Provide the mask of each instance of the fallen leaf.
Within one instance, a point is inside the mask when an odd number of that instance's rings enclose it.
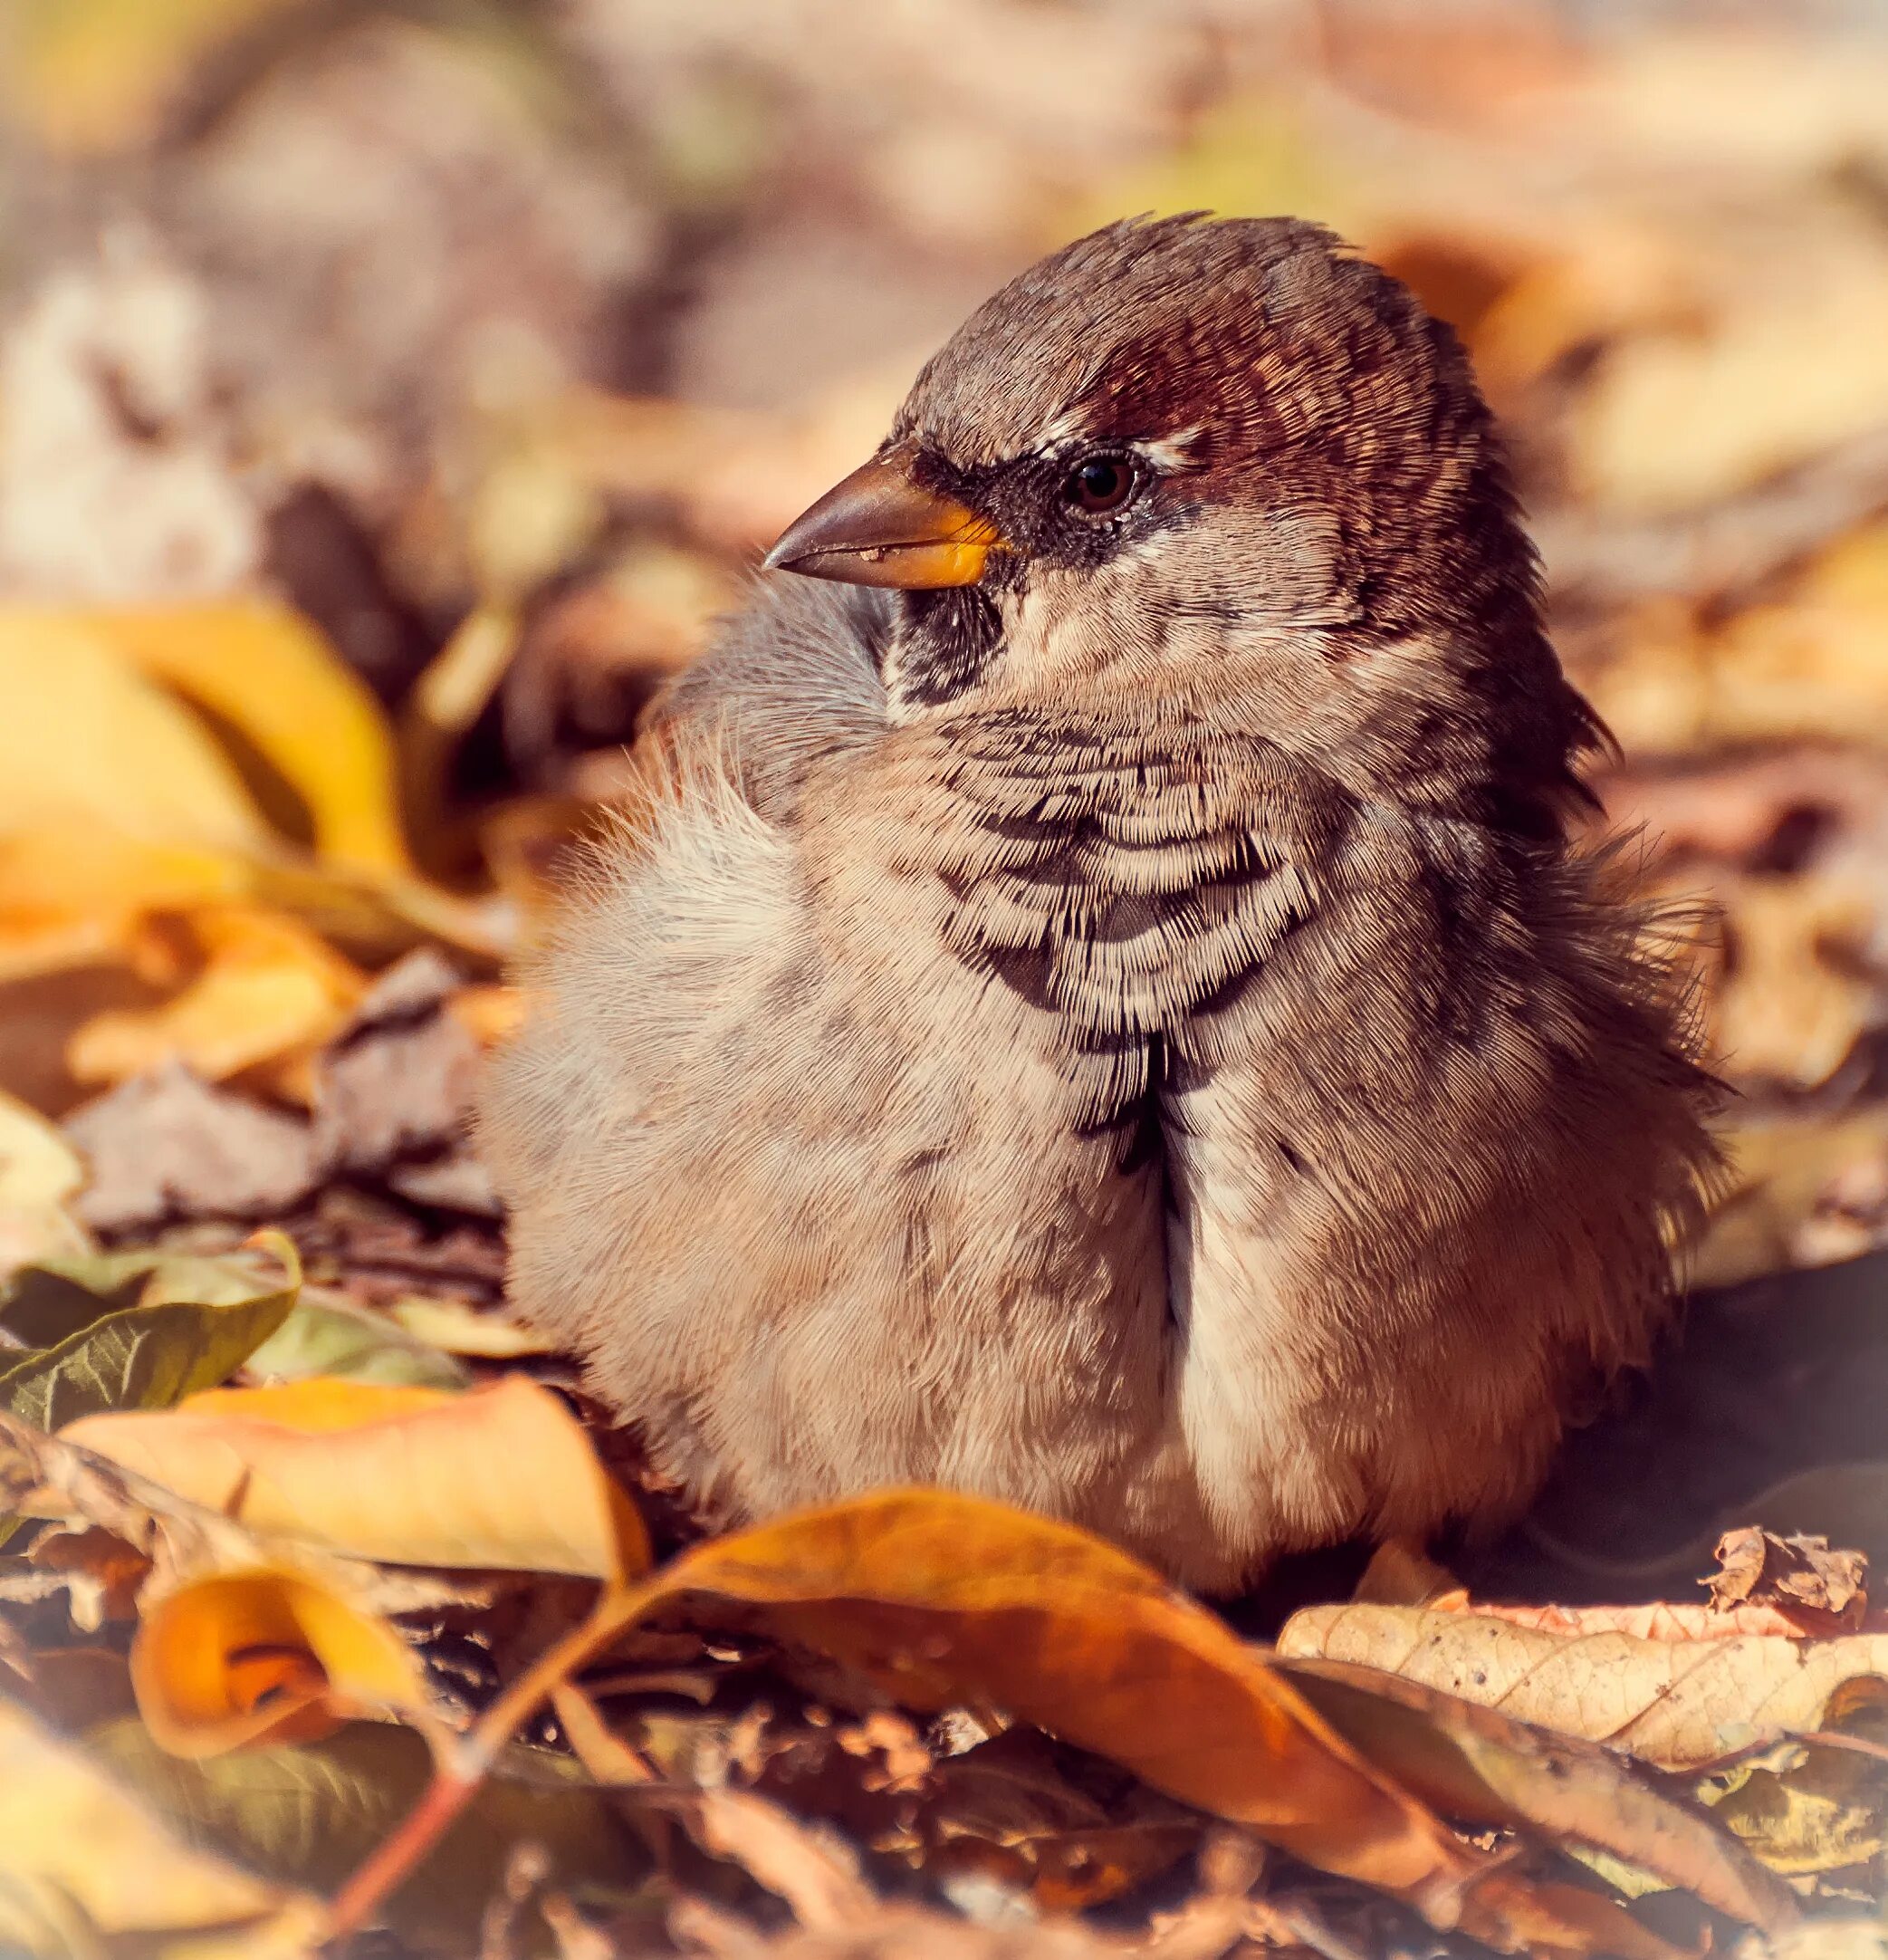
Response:
[[[450,1389],[470,1387],[473,1376],[446,1352],[391,1313],[373,1311],[318,1289],[306,1288],[283,1324],[247,1359],[247,1371],[256,1381],[292,1380],[321,1376],[362,1382],[412,1385]]]
[[[202,967],[176,995],[150,1009],[101,1013],[79,1027],[67,1045],[67,1065],[74,1079],[84,1083],[117,1083],[177,1061],[213,1082],[297,1052],[310,1052],[340,1030],[368,986],[364,975],[309,927],[292,917],[252,907],[213,907],[191,912],[187,926],[203,957]]]
[[[99,625],[129,661],[238,730],[295,792],[308,809],[315,853],[339,867],[399,877],[412,870],[398,815],[397,762],[392,734],[374,697],[305,618],[281,604],[240,600],[211,604],[101,611]]]
[[[1675,1641],[1647,1639],[1615,1631],[1567,1634],[1522,1627],[1493,1615],[1358,1605],[1302,1609],[1288,1621],[1279,1638],[1281,1656],[1347,1661],[1394,1673],[1530,1723],[1625,1750],[1644,1761],[1676,1770],[1705,1764],[1739,1750],[1816,1727],[1835,1687],[1854,1675],[1888,1674],[1888,1634],[1859,1634],[1823,1641],[1754,1635]]]
[[[101,622],[83,615],[0,606],[0,694],[9,710],[0,720],[0,831],[14,833],[56,827],[112,830],[135,839],[254,851],[267,848],[269,831],[233,764],[195,715],[123,658]]]
[[[396,1712],[436,1735],[439,1730],[423,1671],[410,1648],[384,1619],[339,1589],[331,1575],[316,1576],[291,1566],[273,1565],[201,1577],[146,1602],[130,1652],[130,1671],[140,1714],[155,1742],[172,1754],[198,1758],[270,1742],[306,1742],[328,1734],[351,1716]]]
[[[273,1915],[292,1911],[312,1924],[318,1909],[313,1898],[294,1893],[207,1850],[191,1848],[161,1822],[154,1811],[77,1746],[56,1737],[13,1703],[0,1699],[0,1947],[29,1955],[85,1950],[46,1942],[48,1931],[78,1921],[95,1939],[254,1925]]]
[[[380,977],[317,1061],[314,1074],[314,1149],[327,1173],[382,1179],[417,1199],[497,1215],[498,1206],[488,1177],[471,1153],[466,1134],[480,1063],[478,1040],[449,1010],[461,977],[440,955],[428,949],[414,952]],[[455,1177],[465,1188],[453,1193],[436,1187],[441,1177]]]
[[[426,1790],[432,1766],[427,1746],[415,1733],[386,1724],[354,1724],[315,1744],[259,1747],[202,1761],[180,1760],[159,1750],[139,1723],[119,1721],[94,1734],[89,1744],[96,1756],[188,1842],[284,1883],[328,1895],[392,1831]],[[465,1814],[388,1907],[390,1925],[424,1950],[460,1956],[476,1950],[480,1917],[518,1842],[543,1846],[556,1883],[613,1893],[628,1891],[647,1869],[647,1853],[617,1820],[607,1794],[584,1785],[581,1770],[569,1756],[516,1745],[502,1757]]]
[[[934,1491],[887,1492],[784,1519],[694,1548],[624,1600],[624,1619],[685,1600],[692,1612],[758,1613],[771,1631],[841,1660],[913,1708],[988,1703],[1125,1765],[1155,1789],[1241,1824],[1319,1869],[1360,1879],[1410,1902],[1440,1926],[1459,1926],[1505,1950],[1534,1945],[1622,1953],[1670,1952],[1603,1899],[1525,1880],[1462,1844],[1428,1810],[1357,1754],[1263,1654],[1127,1555],[1076,1528],[976,1498]]]
[[[99,1411],[163,1409],[224,1380],[287,1318],[300,1285],[299,1266],[292,1266],[286,1283],[272,1284],[234,1263],[136,1255],[70,1259],[43,1270],[96,1300],[98,1312],[49,1346],[29,1352],[0,1372],[0,1407],[47,1430]],[[34,1285],[31,1270],[13,1282],[14,1321],[18,1324],[18,1300]],[[137,1299],[118,1304],[129,1283],[137,1285]]]
[[[1798,1877],[1869,1866],[1888,1849],[1888,1682],[1872,1676],[1845,1681],[1831,1697],[1816,1734],[1778,1746],[1760,1758],[1747,1758],[1724,1773],[1707,1779],[1704,1788],[1714,1814],[1777,1871]]]
[[[1594,1744],[1519,1721],[1492,1709],[1374,1668],[1309,1659],[1278,1663],[1287,1677],[1363,1754],[1439,1811],[1463,1822],[1528,1830],[1550,1844],[1569,1842],[1605,1851],[1694,1896],[1740,1922],[1777,1929],[1793,1923],[1797,1913],[1789,1889],[1693,1806],[1658,1786],[1629,1762]]]
[[[239,1094],[206,1084],[182,1062],[175,1061],[83,1105],[66,1119],[65,1133],[89,1165],[89,1180],[74,1206],[82,1221],[101,1232],[118,1233],[150,1228],[176,1217],[268,1218],[284,1215],[312,1190],[316,1174],[306,1121]]]
[[[601,1467],[582,1428],[557,1395],[519,1375],[461,1395],[437,1389],[321,1379],[203,1394],[161,1417],[97,1417],[74,1424],[62,1435],[206,1508],[225,1513],[257,1532],[384,1563],[534,1571],[627,1581],[646,1571],[649,1555],[643,1528],[626,1495]]]
[[[443,1353],[490,1360],[512,1360],[556,1352],[556,1343],[541,1332],[451,1299],[411,1296],[390,1302],[386,1313],[417,1340]]]
[[[1822,1536],[1782,1536],[1758,1527],[1744,1527],[1723,1535],[1715,1550],[1719,1569],[1707,1581],[1714,1606],[1720,1610],[1747,1602],[1774,1604],[1793,1615],[1804,1616],[1806,1631],[1832,1633],[1838,1623],[1858,1627],[1867,1609],[1865,1558],[1858,1552],[1832,1550]]]

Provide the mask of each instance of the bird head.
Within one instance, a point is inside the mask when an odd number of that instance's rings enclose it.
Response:
[[[884,662],[889,709],[899,719],[1109,692],[1186,716],[1237,697],[1255,722],[1343,730],[1394,725],[1407,751],[1442,703],[1537,725],[1538,762],[1550,772],[1591,740],[1592,724],[1564,681],[1539,629],[1534,557],[1519,524],[1490,419],[1457,340],[1406,289],[1314,225],[1282,219],[1209,220],[1196,216],[1110,225],[1044,258],[980,307],[924,369],[877,453],[791,524],[767,557],[768,567],[899,591]]]

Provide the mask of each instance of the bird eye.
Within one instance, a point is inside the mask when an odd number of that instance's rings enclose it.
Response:
[[[1133,463],[1125,457],[1103,455],[1088,457],[1075,466],[1064,482],[1063,495],[1068,504],[1086,514],[1105,516],[1125,507],[1139,485]]]

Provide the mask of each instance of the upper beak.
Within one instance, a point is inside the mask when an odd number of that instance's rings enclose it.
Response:
[[[763,560],[763,567],[864,585],[906,589],[930,589],[973,584],[981,577],[988,552],[1004,543],[995,525],[955,500],[921,486],[895,461],[874,459],[850,474],[806,510],[784,533]]]

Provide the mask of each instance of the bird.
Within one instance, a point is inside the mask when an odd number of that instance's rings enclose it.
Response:
[[[1719,1163],[1688,932],[1648,895],[1644,846],[1599,830],[1590,778],[1611,738],[1561,669],[1543,627],[1539,579],[1494,428],[1459,341],[1395,279],[1311,222],[1189,215],[1116,222],[1052,253],[985,302],[924,367],[877,452],[792,523],[765,559],[747,604],[651,711],[633,752],[633,781],[522,977],[528,1013],[484,1088],[479,1142],[510,1211],[512,1304],[580,1355],[589,1388],[682,1489],[729,1523],[914,1484],[975,1494],[1087,1526],[1203,1594],[1238,1593],[1286,1554],[1351,1540],[1495,1529],[1522,1511],[1593,1385],[1643,1362],[1676,1310],[1682,1254],[1705,1213]]]

